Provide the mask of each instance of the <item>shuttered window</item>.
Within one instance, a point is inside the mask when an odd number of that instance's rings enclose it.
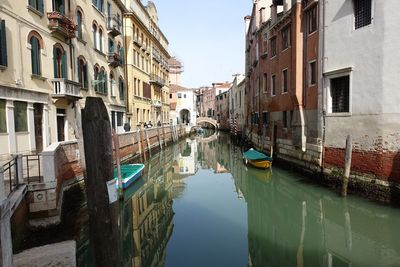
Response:
[[[344,76],[342,77],[334,78],[330,80],[331,89],[332,107],[332,113],[350,112],[349,111],[349,76]]]
[[[41,75],[41,67],[40,48],[40,44],[38,39],[34,36],[32,36],[30,40],[31,50],[31,60],[32,74],[37,75]]]
[[[62,51],[60,48],[54,47],[53,50],[53,57],[54,77],[57,78],[67,78],[67,66],[66,51]]]
[[[15,132],[24,132],[28,131],[27,122],[27,104],[26,102],[14,101],[14,116]]]
[[[0,133],[6,133],[7,131],[6,114],[6,100],[2,99],[0,99]]]
[[[7,46],[6,35],[5,20],[1,20],[0,27],[0,66],[6,66],[8,65],[7,58]]]
[[[83,39],[83,30],[82,17],[82,13],[79,11],[77,11],[77,38],[82,39]]]
[[[125,96],[125,89],[124,82],[122,78],[119,78],[119,96],[121,100],[124,100]]]

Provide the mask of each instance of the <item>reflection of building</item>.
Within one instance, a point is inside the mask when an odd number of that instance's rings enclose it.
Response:
[[[179,174],[184,174],[182,175],[191,174],[195,174],[197,171],[196,158],[197,160],[197,145],[196,141],[188,139],[187,138],[184,148],[179,156]]]
[[[132,213],[130,217],[126,215],[125,219],[131,220],[133,236],[133,245],[129,246],[129,242],[124,242],[124,253],[128,253],[132,257],[131,264],[134,266],[161,266],[165,260],[165,253],[166,245],[172,233],[173,224],[172,223],[173,214],[172,205],[172,177],[171,168],[172,154],[166,155],[164,153],[163,157],[159,156],[152,159],[147,165],[147,170],[144,174],[143,180],[144,184],[134,193],[124,210],[131,209]],[[132,248],[131,252],[126,249]]]

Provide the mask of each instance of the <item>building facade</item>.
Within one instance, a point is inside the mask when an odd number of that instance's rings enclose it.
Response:
[[[0,67],[1,71],[0,90],[0,158],[9,158],[12,153],[38,153],[52,143],[76,139],[79,131],[80,123],[80,110],[84,105],[86,96],[98,96],[104,100],[114,128],[121,130],[125,117],[125,83],[123,63],[124,58],[122,16],[125,9],[120,0],[83,2],[71,0],[55,0],[23,1],[17,0],[8,4],[2,3],[0,10],[1,29],[0,36],[1,48]]]
[[[236,135],[237,134],[241,135],[242,131],[244,130],[245,120],[247,112],[247,102],[245,96],[245,79],[244,75],[236,75],[232,83],[229,95],[229,110],[230,118],[229,122],[230,124],[231,132],[236,131]]]
[[[182,73],[184,72],[184,67],[180,60],[179,60],[175,57],[171,57],[168,62],[169,68],[169,76],[170,84],[182,85],[181,80]]]
[[[172,84],[170,87],[170,96],[171,106],[174,110],[170,112],[170,118],[174,124],[178,124],[182,123],[188,125],[195,125],[197,116],[196,101],[197,94],[196,94],[195,90],[186,88],[181,86]]]
[[[140,0],[124,1],[129,11],[124,14],[124,20],[126,31],[125,41],[127,49],[128,97],[128,120],[133,128],[138,124],[151,121],[153,124],[159,122],[168,122],[169,116],[169,105],[168,101],[169,93],[169,72],[168,61],[170,57],[168,50],[168,41],[159,27],[156,7],[152,1],[149,1],[145,7]]]
[[[224,130],[229,130],[230,126],[230,117],[229,108],[230,90],[228,90],[216,96],[216,119],[218,124],[219,122],[219,129]]]

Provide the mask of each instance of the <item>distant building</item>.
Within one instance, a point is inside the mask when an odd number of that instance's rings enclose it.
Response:
[[[230,123],[229,104],[229,95],[230,91],[228,90],[216,96],[216,119],[219,124],[219,129],[224,130],[229,130],[230,126],[229,121]]]
[[[182,63],[176,57],[172,57],[168,60],[169,72],[169,76],[170,84],[181,85],[181,78],[182,74],[184,71],[184,67]]]
[[[170,118],[174,124],[178,124],[182,123],[188,125],[195,125],[197,116],[196,101],[196,92],[195,90],[176,85],[170,85],[170,106],[175,109],[170,112]]]
[[[247,99],[245,96],[245,75],[236,75],[232,83],[231,89],[229,91],[229,108],[230,120],[229,120],[231,131],[236,130],[240,136],[244,128],[247,111]],[[232,128],[236,127],[236,129]]]

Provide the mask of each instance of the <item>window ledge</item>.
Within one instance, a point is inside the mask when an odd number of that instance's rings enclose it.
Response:
[[[105,57],[106,57],[106,54],[105,54],[101,51],[94,47],[92,48],[99,54]]]
[[[108,94],[109,93],[98,92],[100,91],[95,91],[96,94],[107,96]]]
[[[327,112],[326,117],[348,117],[352,116],[352,113],[350,112],[339,112],[341,113],[337,112],[339,113],[328,113]]]
[[[284,91],[286,92],[283,92],[280,94],[284,95],[288,94],[288,91]]]
[[[10,134],[7,132],[0,132],[0,136],[6,136]]]
[[[104,13],[102,12],[92,3],[92,7],[102,16],[104,17]]]
[[[291,49],[291,46],[289,46],[285,48],[280,52],[282,53],[286,52],[290,47]]]
[[[27,7],[28,11],[30,11],[42,18],[44,15],[43,13],[33,7],[29,5]]]
[[[316,30],[310,33],[308,33],[307,38],[311,37],[317,33],[318,31],[318,27]]]
[[[80,89],[86,91],[88,91],[88,88],[86,87],[82,87],[81,85]]]
[[[32,74],[31,73],[31,78],[34,79],[43,80],[41,81],[46,81],[47,79],[47,78],[40,75]]]
[[[0,65],[0,71],[5,71],[3,70],[7,69],[7,66],[3,65]]]
[[[31,133],[28,131],[22,131],[20,132],[15,132],[16,135],[23,135]]]
[[[82,43],[82,44],[86,46],[87,42],[85,41],[81,38],[77,37],[77,40]]]

